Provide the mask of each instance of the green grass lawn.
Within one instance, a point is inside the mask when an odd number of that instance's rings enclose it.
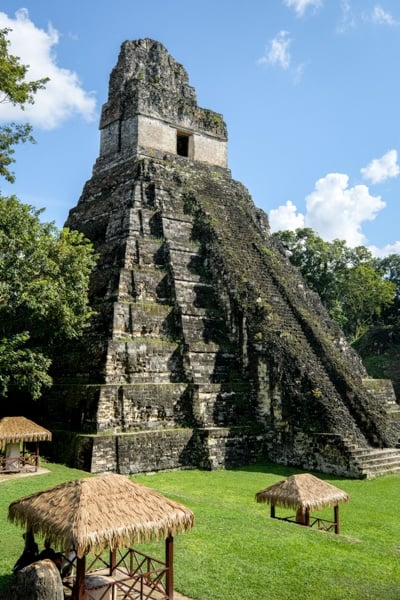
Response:
[[[132,477],[136,480],[189,507],[195,514],[195,527],[189,532],[177,535],[175,539],[175,587],[184,594],[200,600],[400,600],[400,475],[390,475],[371,480],[349,480],[315,474],[350,494],[350,503],[340,505],[341,534],[339,536],[269,518],[269,505],[255,503],[255,492],[297,471],[269,464],[263,464],[234,470],[208,472],[202,471],[177,471]],[[86,474],[57,465],[49,464],[50,473],[0,483],[0,525],[2,550],[0,554],[0,586],[8,583],[10,570],[22,549],[22,531],[7,521],[8,503],[19,497]],[[137,548],[163,557],[163,542]],[[311,514],[332,520],[333,508]],[[277,509],[277,516],[292,514],[290,510]]]

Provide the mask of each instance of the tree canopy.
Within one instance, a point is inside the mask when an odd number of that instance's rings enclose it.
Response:
[[[71,339],[80,336],[92,313],[88,303],[88,282],[95,260],[92,246],[79,232],[66,229],[60,231],[52,224],[41,223],[39,216],[41,212],[19,202],[15,196],[7,198],[0,197],[0,394],[6,395],[10,385],[29,391],[33,398],[39,397],[43,385],[49,385],[51,380],[48,374],[52,346],[62,339]]]
[[[21,64],[19,58],[9,53],[9,41],[8,37],[9,29],[0,29],[0,103],[8,102],[23,109],[25,105],[34,102],[34,96],[37,91],[44,88],[49,79],[45,78],[33,81],[27,81],[26,77],[29,66]],[[0,175],[10,182],[14,182],[15,177],[9,169],[10,165],[15,162],[13,157],[15,144],[35,141],[31,133],[32,129],[30,124],[22,124],[8,123],[10,124],[0,126]]]
[[[376,320],[391,313],[396,298],[399,294],[400,286],[400,261],[393,260],[396,255],[386,261],[374,258],[369,250],[363,246],[349,248],[342,239],[327,243],[310,228],[304,228],[294,231],[281,231],[273,234],[283,245],[291,262],[298,267],[310,288],[317,292],[332,318],[338,322],[349,339],[353,341],[366,331]]]
[[[89,278],[96,259],[92,245],[81,233],[66,229],[58,230],[53,223],[42,223],[40,219],[41,211],[20,202],[15,196],[3,197],[0,193],[0,396],[7,396],[11,388],[23,389],[34,399],[39,397],[44,386],[52,384],[49,372],[53,347],[63,340],[74,339],[81,335],[92,314],[88,300]],[[33,102],[35,93],[44,87],[47,80],[25,81],[28,67],[20,64],[18,57],[8,54],[7,28],[0,31],[0,102],[10,102],[23,108],[28,103]],[[0,176],[11,182],[15,179],[7,168],[13,161],[13,145],[31,139],[31,125],[8,124],[0,128]]]

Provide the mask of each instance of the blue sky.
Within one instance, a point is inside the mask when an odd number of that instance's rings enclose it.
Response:
[[[15,194],[24,202],[45,210],[41,219],[63,225],[70,209],[75,206],[99,152],[98,122],[101,106],[107,99],[109,74],[116,63],[122,41],[148,37],[160,41],[186,69],[200,106],[222,113],[228,126],[228,162],[233,176],[247,187],[256,205],[268,212],[272,230],[309,226],[326,240],[343,239],[350,245],[367,245],[377,256],[400,251],[400,80],[397,69],[400,58],[400,2],[394,0],[251,0],[235,2],[231,0],[68,0],[1,0],[0,27],[12,28],[10,51],[29,66],[29,78],[51,77],[46,90],[37,94],[36,103],[21,114],[5,103],[0,103],[0,122],[31,121],[37,143],[16,149],[15,185],[0,183],[2,194]]]

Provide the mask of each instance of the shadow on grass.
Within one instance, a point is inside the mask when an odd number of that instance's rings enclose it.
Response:
[[[10,600],[9,594],[9,590],[13,578],[12,574],[7,574],[5,575],[1,575],[0,578],[0,600]]]
[[[282,478],[286,478],[292,475],[307,472],[312,474],[322,480],[331,480],[333,479],[337,481],[341,480],[345,481],[349,479],[345,477],[313,471],[306,471],[300,468],[290,467],[273,463],[262,462],[230,469],[233,471],[242,472],[265,473],[282,476]]]

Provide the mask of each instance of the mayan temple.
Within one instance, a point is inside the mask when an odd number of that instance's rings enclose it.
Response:
[[[91,282],[91,302],[96,314],[82,341],[65,348],[54,368],[55,383],[49,399],[49,417],[61,440],[71,439],[72,464],[93,472],[132,473],[165,469],[198,467],[208,469],[243,465],[263,460],[352,477],[365,477],[400,468],[399,427],[391,382],[368,380],[361,362],[314,293],[310,292],[270,234],[267,215],[256,208],[244,185],[232,179],[227,160],[227,130],[222,115],[199,106],[185,70],[158,41],[143,39],[124,42],[109,81],[109,97],[102,110],[100,125],[100,153],[76,207],[71,210],[65,226],[82,231],[94,244],[100,258]]]

